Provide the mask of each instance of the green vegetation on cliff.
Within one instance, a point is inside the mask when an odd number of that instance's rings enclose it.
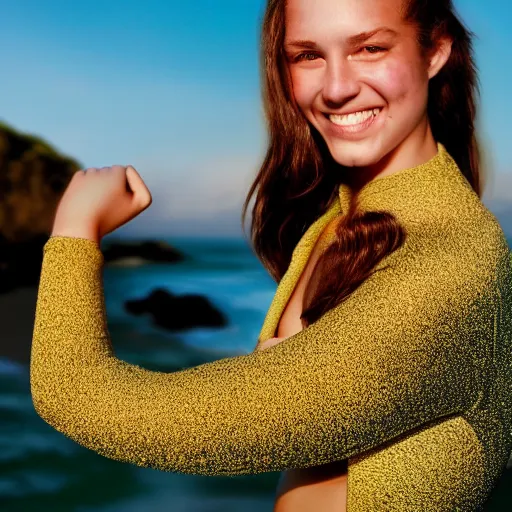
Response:
[[[57,205],[64,191],[75,172],[83,167],[79,162],[72,158],[61,154],[43,139],[34,135],[19,132],[4,122],[0,121],[0,236],[9,242],[20,242],[27,241],[35,235],[50,234]]]

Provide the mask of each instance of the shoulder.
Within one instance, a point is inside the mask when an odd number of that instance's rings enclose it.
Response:
[[[409,224],[405,253],[411,258],[431,268],[432,272],[442,273],[445,281],[453,287],[480,295],[485,291],[492,294],[495,290],[495,283],[504,277],[503,268],[510,265],[510,251],[506,237],[497,219],[483,203],[467,182],[459,187],[452,187],[441,192],[427,214],[423,216],[420,222]]]
[[[448,240],[452,242],[463,253],[469,264],[471,262],[481,268],[487,266],[489,270],[493,270],[504,258],[508,259],[510,252],[505,234],[499,222],[495,216],[487,207],[469,185],[448,200],[450,205],[449,209],[450,213],[447,217],[446,226],[449,236]]]

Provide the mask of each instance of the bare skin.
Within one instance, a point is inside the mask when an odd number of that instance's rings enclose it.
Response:
[[[273,512],[292,512],[333,511],[346,512],[347,490],[347,472],[346,461],[335,461],[328,464],[306,468],[292,469],[282,472],[276,493],[276,501]],[[281,317],[277,331],[278,337],[271,338],[259,345],[258,350],[264,350],[279,343],[303,329],[300,317],[302,310],[302,301],[305,288],[320,255],[319,244],[317,243]],[[324,233],[333,226],[328,225]]]

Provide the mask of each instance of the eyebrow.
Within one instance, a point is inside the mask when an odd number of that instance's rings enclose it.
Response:
[[[347,42],[349,46],[357,46],[378,33],[383,32],[387,33],[393,36],[397,36],[398,32],[388,27],[378,27],[370,31],[362,32],[347,38]],[[293,40],[295,41],[285,42],[285,47],[300,47],[302,48],[313,49],[317,47],[316,43],[314,41],[306,40]]]

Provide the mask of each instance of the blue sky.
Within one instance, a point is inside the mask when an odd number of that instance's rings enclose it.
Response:
[[[240,214],[242,202],[259,166],[266,147],[266,136],[261,106],[258,55],[260,25],[266,2],[262,0],[138,0],[90,0],[86,3],[63,0],[18,0],[14,2],[0,2],[0,70],[0,118],[21,131],[40,135],[61,151],[78,159],[85,167],[132,164],[137,168],[154,196],[151,207],[115,233],[127,235],[180,235],[184,234],[241,235]],[[488,170],[489,184],[483,199],[495,211],[506,210],[512,202],[512,106],[507,91],[512,82],[511,59],[512,37],[509,27],[512,16],[512,5],[508,1],[455,0],[455,5],[463,20],[476,35],[474,46],[481,87],[481,132],[484,144],[490,148],[492,168]]]

